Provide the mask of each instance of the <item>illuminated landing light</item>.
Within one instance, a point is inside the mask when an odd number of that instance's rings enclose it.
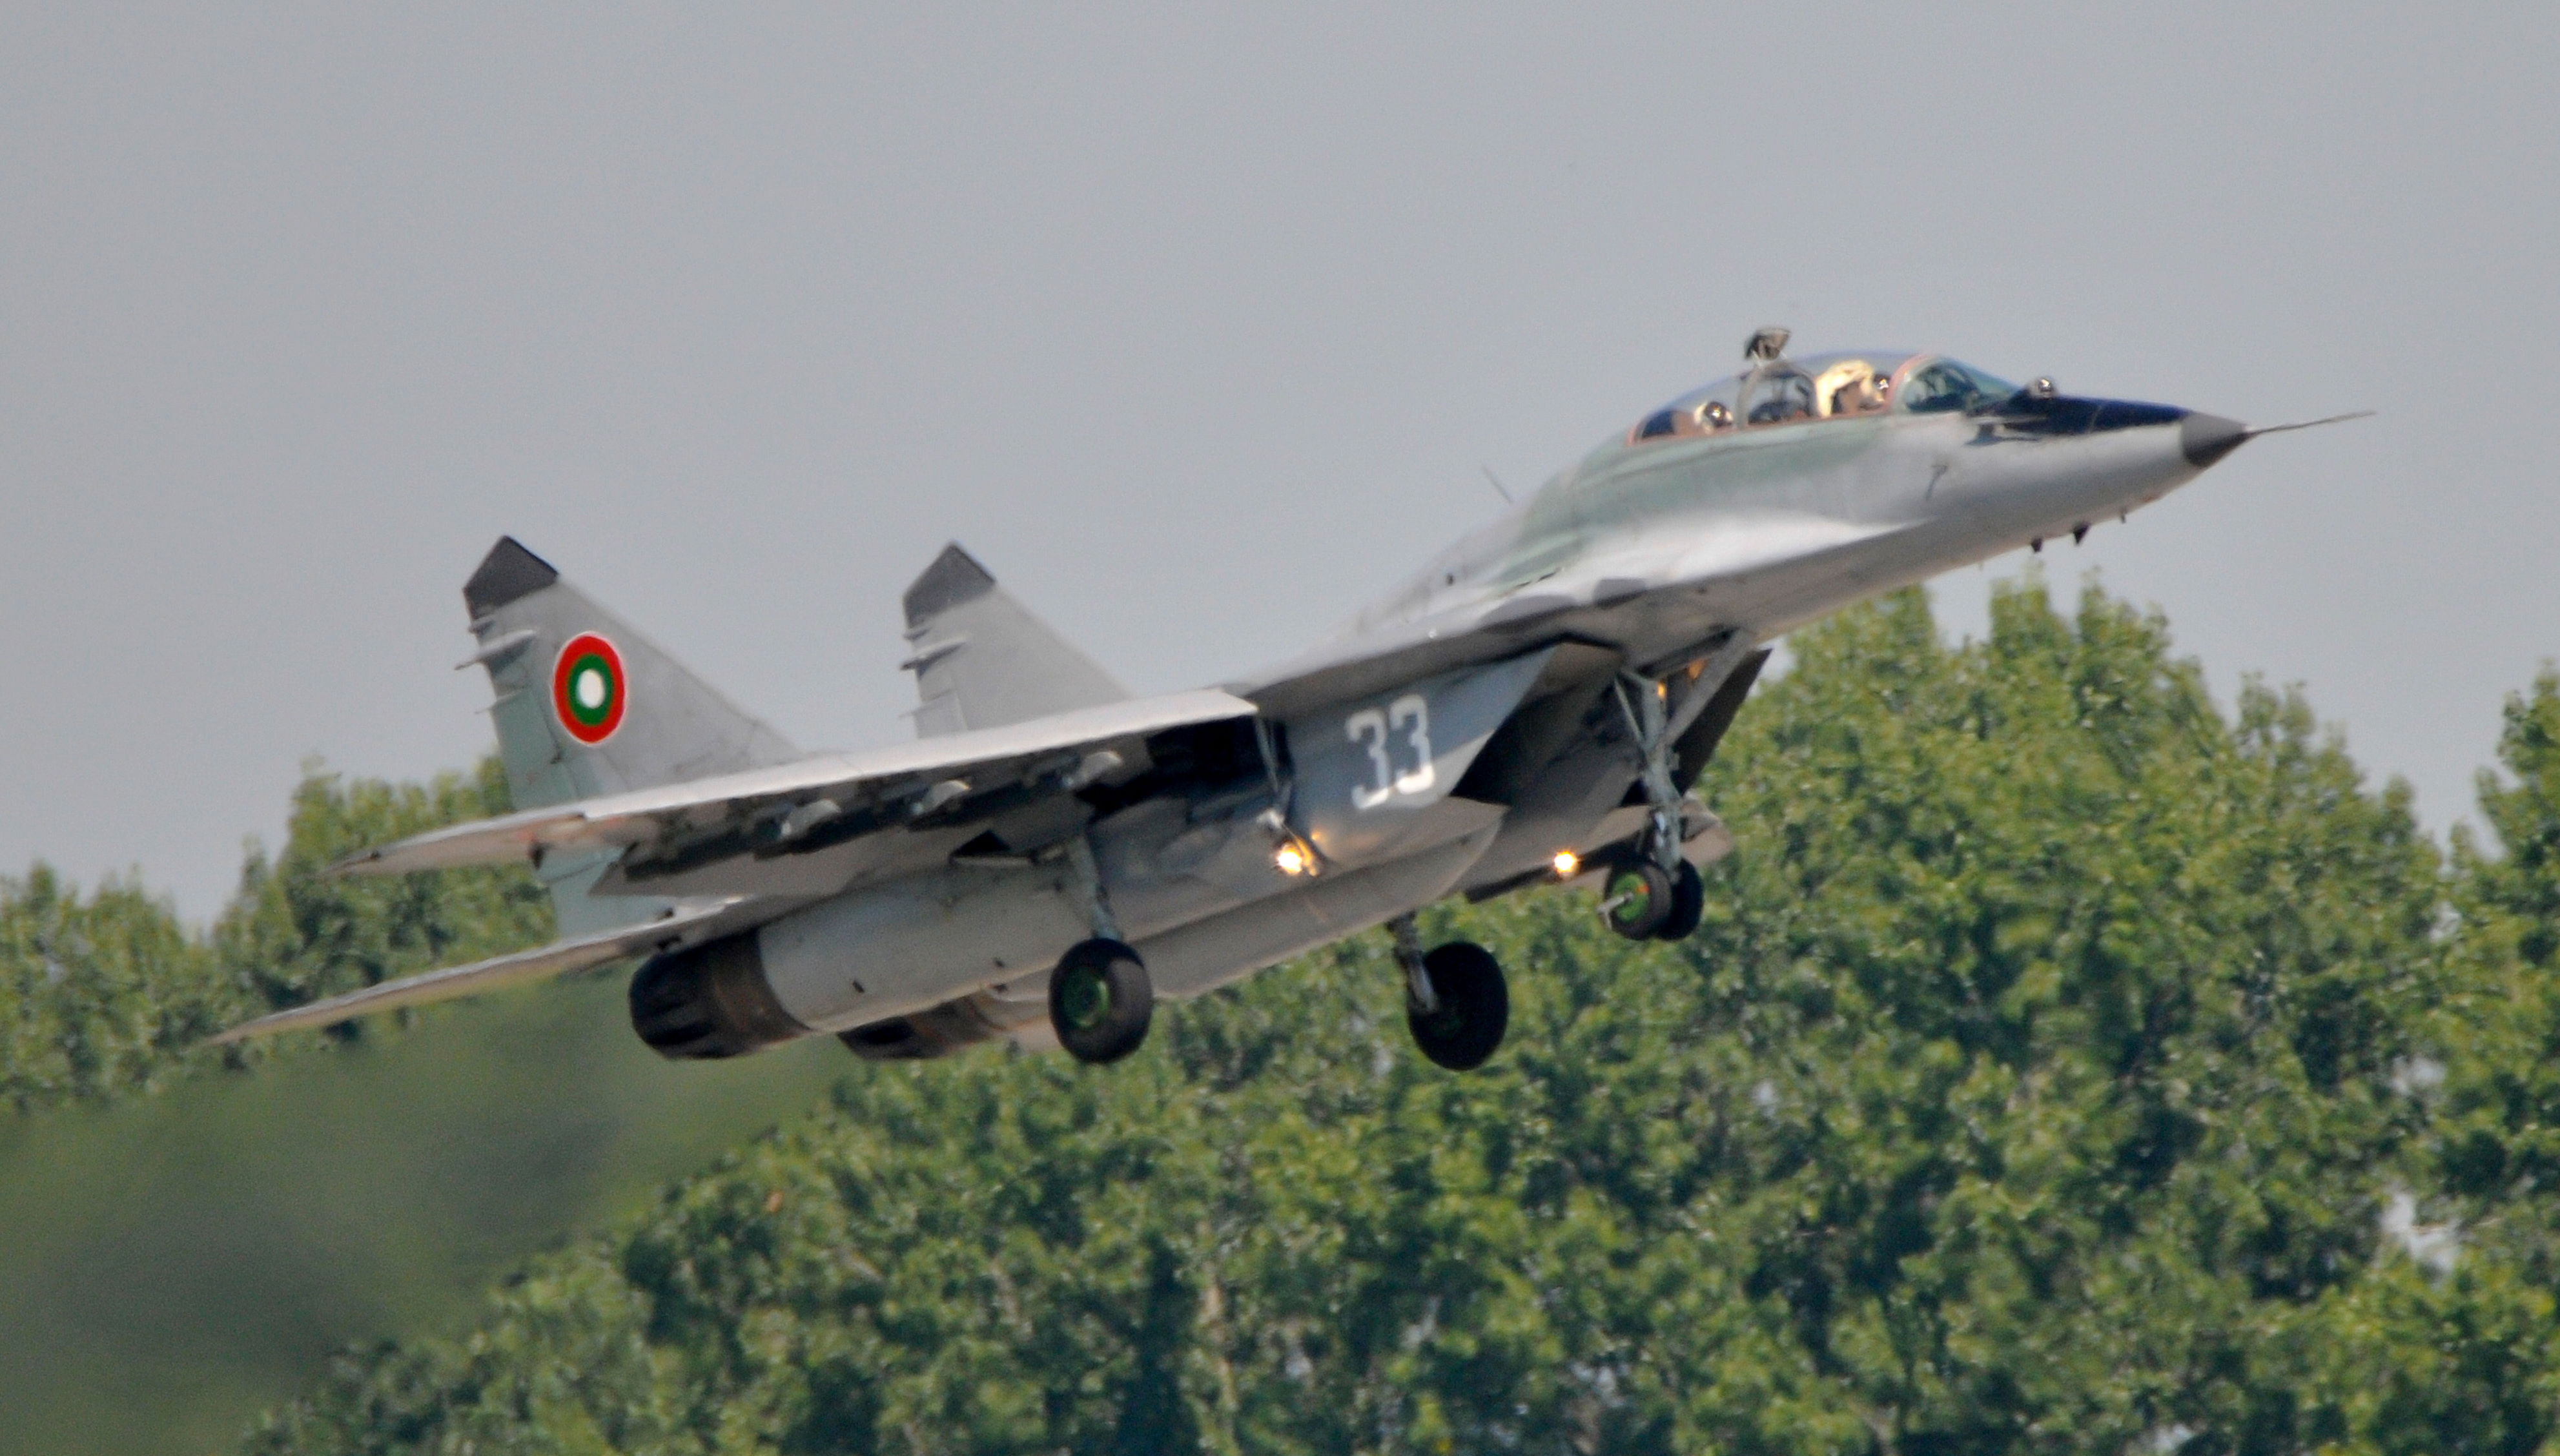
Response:
[[[1560,881],[1569,881],[1578,874],[1580,867],[1579,858],[1573,851],[1560,851],[1554,855],[1551,863],[1556,878]]]
[[[1282,844],[1275,852],[1273,862],[1276,868],[1285,875],[1295,877],[1307,875],[1313,870],[1313,857],[1300,845],[1293,843]]]

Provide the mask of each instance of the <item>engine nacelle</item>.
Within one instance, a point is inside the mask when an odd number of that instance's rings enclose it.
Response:
[[[766,978],[756,932],[751,931],[650,958],[634,976],[628,991],[633,1028],[643,1041],[665,1057],[682,1059],[720,1058],[758,1051],[814,1034],[782,1008]]]

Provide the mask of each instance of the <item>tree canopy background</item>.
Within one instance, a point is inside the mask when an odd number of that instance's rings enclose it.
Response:
[[[594,976],[417,1019],[386,1018],[225,1052],[189,1050],[207,1034],[264,1009],[550,938],[549,899],[525,871],[476,871],[398,882],[321,880],[319,869],[356,846],[508,807],[495,763],[419,787],[344,782],[315,773],[296,794],[288,846],[272,860],[252,850],[236,900],[207,934],[192,933],[132,880],[79,896],[43,868],[0,890],[0,1079],[13,1106],[0,1123],[0,1452],[200,1452],[230,1445],[254,1412],[292,1394],[345,1342],[451,1325],[488,1282],[535,1250],[641,1207],[652,1189],[820,1097],[842,1056],[831,1045],[720,1067],[679,1068],[655,1058],[629,1035],[617,980]]]
[[[1636,947],[1606,934],[1580,894],[1546,890],[1428,916],[1430,934],[1483,939],[1512,971],[1512,1040],[1482,1073],[1441,1073],[1409,1048],[1383,936],[1366,936],[1161,1015],[1147,1049],[1109,1069],[997,1052],[913,1066],[826,1060],[738,1102],[764,1119],[831,1079],[821,1106],[668,1184],[649,1202],[532,1198],[548,1251],[513,1242],[467,1267],[511,1270],[477,1310],[429,1301],[314,1318],[290,1346],[298,1378],[239,1381],[274,1401],[244,1449],[280,1452],[1719,1451],[2536,1451],[2560,1433],[2560,1222],[2542,1190],[2560,1170],[2560,680],[2547,675],[2508,705],[2501,770],[2482,775],[2483,840],[2429,841],[2398,785],[2371,786],[2299,697],[2250,684],[2224,713],[2152,616],[2089,589],[2067,617],[2033,580],[2000,595],[1987,641],[1948,645],[1911,591],[1795,635],[1793,669],[1760,689],[1701,787],[1737,834],[1690,942]],[[29,1123],[61,1128],[63,1102],[169,1102],[449,1036],[459,1049],[569,1005],[628,1043],[603,982],[360,1032],[241,1069],[173,1050],[233,1016],[544,934],[529,879],[501,873],[324,885],[308,871],[357,841],[499,806],[488,776],[415,790],[313,780],[276,864],[252,860],[240,901],[208,937],[188,936],[132,883],[80,899],[38,871],[0,908],[7,1085]],[[509,1085],[538,1098],[584,1073],[566,1057]],[[504,1177],[438,1195],[457,1209],[507,1204]],[[382,1136],[359,1107],[330,1125],[349,1144]]]

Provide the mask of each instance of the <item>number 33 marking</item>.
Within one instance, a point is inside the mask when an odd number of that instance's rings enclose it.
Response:
[[[1347,737],[1365,748],[1371,761],[1372,782],[1353,786],[1351,799],[1357,811],[1372,810],[1398,795],[1415,796],[1433,787],[1435,779],[1426,701],[1420,694],[1409,694],[1392,701],[1383,712],[1372,708],[1353,714],[1346,721]],[[1389,739],[1400,735],[1412,754],[1411,767],[1397,768]]]

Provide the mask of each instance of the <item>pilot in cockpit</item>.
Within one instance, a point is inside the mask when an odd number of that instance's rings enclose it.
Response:
[[[1901,392],[1893,387],[1899,369],[1913,357],[1900,353],[1824,354],[1799,362],[1784,355],[1789,331],[1773,327],[1757,331],[1746,345],[1743,373],[1647,415],[1628,431],[1627,443],[1717,434],[1742,427],[1880,414],[1893,407],[1898,393],[1912,410],[1934,407],[1923,398],[1948,391],[1932,381],[1962,367],[1940,360]]]
[[[1833,417],[1880,411],[1889,402],[1890,376],[1879,374],[1867,361],[1852,359],[1834,365],[1817,378],[1815,392],[1822,415]]]

